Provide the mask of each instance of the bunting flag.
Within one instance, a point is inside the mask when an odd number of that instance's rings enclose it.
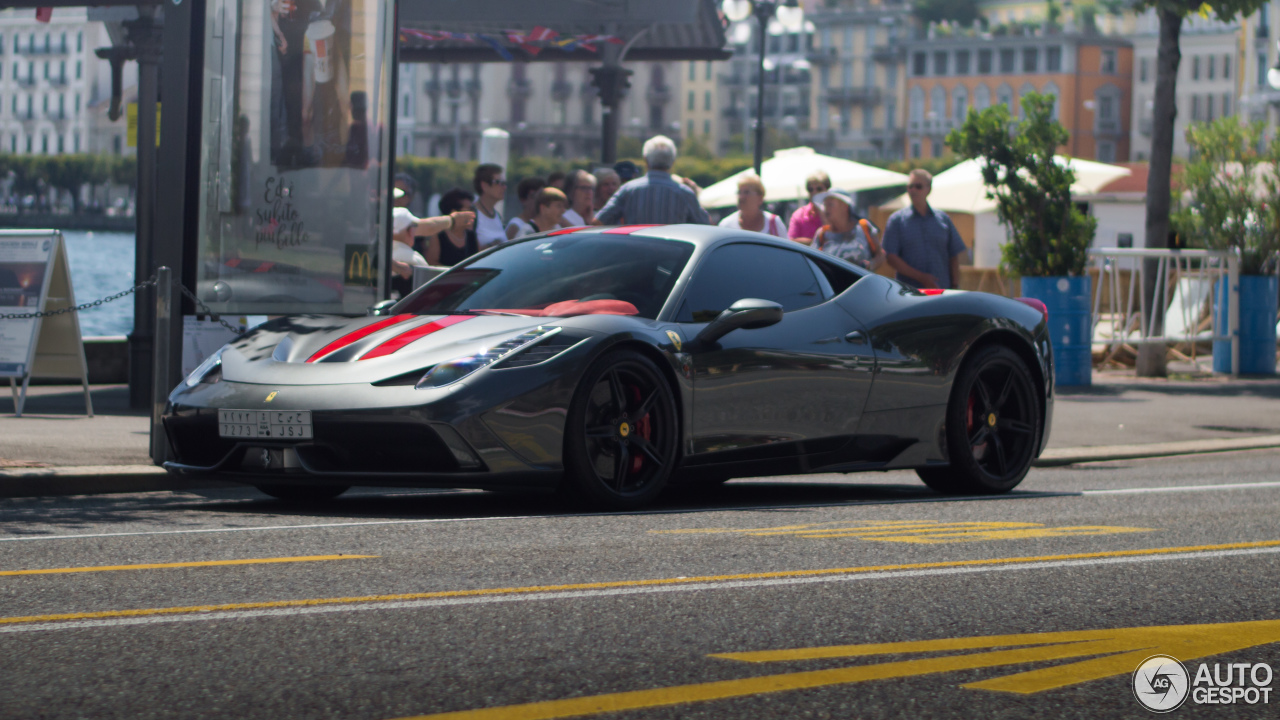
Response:
[[[52,7],[37,7],[35,16],[38,23],[50,23],[52,15],[53,9]]]
[[[491,47],[504,61],[511,61],[515,59],[504,41],[518,47],[530,56],[535,57],[544,49],[550,47],[569,52],[580,50],[596,53],[600,43],[621,45],[625,42],[616,36],[595,34],[586,34],[574,36],[562,35],[556,31],[542,26],[537,26],[528,31],[508,30],[499,35],[437,31],[427,31],[410,28],[401,28],[402,41],[411,38],[429,43],[452,41],[475,43],[482,43]]]

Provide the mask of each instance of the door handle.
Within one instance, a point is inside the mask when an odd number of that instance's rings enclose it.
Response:
[[[851,343],[860,344],[864,343],[866,339],[864,334],[860,331],[855,330],[845,335],[845,340]]]

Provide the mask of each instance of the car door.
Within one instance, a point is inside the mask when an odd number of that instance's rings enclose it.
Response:
[[[761,446],[770,446],[772,456],[809,453],[827,449],[855,433],[874,376],[874,355],[859,322],[832,300],[832,288],[817,266],[801,252],[744,241],[717,248],[697,267],[676,315],[685,338],[692,338],[724,309],[741,298],[756,298],[776,302],[784,307],[783,320],[766,328],[736,330],[705,346],[695,342],[689,346],[693,374],[692,453],[712,453],[728,462],[749,451],[744,457],[761,457]]]

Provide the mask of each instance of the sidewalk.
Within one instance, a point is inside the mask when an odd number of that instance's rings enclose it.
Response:
[[[1171,380],[1136,378],[1129,371],[1095,371],[1091,387],[1058,390],[1049,449],[1041,460],[1040,465],[1280,446],[1280,378],[1231,379],[1215,376]],[[78,386],[31,386],[23,418],[14,418],[11,394],[0,390],[0,497],[101,492],[128,492],[193,487],[192,482],[168,476],[149,459],[149,419],[145,410],[129,410],[127,386],[106,385],[92,387],[95,418],[85,418],[82,392]]]

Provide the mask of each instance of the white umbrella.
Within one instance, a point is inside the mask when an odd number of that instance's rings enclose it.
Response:
[[[996,200],[985,197],[987,189],[982,176],[980,160],[972,159],[960,163],[934,177],[928,201],[933,208],[944,211],[977,214],[996,210]],[[1094,195],[1114,180],[1131,174],[1129,168],[1057,155],[1054,159],[1060,164],[1068,164],[1076,172],[1076,179],[1070,189],[1073,196]],[[886,208],[898,208],[907,206],[910,202],[909,197],[905,194],[882,206]]]
[[[823,170],[830,176],[833,189],[849,192],[907,184],[907,175],[817,153],[812,148],[798,147],[775,152],[774,156],[762,163],[762,178],[766,191],[766,200],[770,202],[808,199],[806,178],[817,170]],[[717,208],[734,206],[737,202],[737,184],[740,178],[754,171],[745,170],[702,190],[699,199],[703,208]]]

